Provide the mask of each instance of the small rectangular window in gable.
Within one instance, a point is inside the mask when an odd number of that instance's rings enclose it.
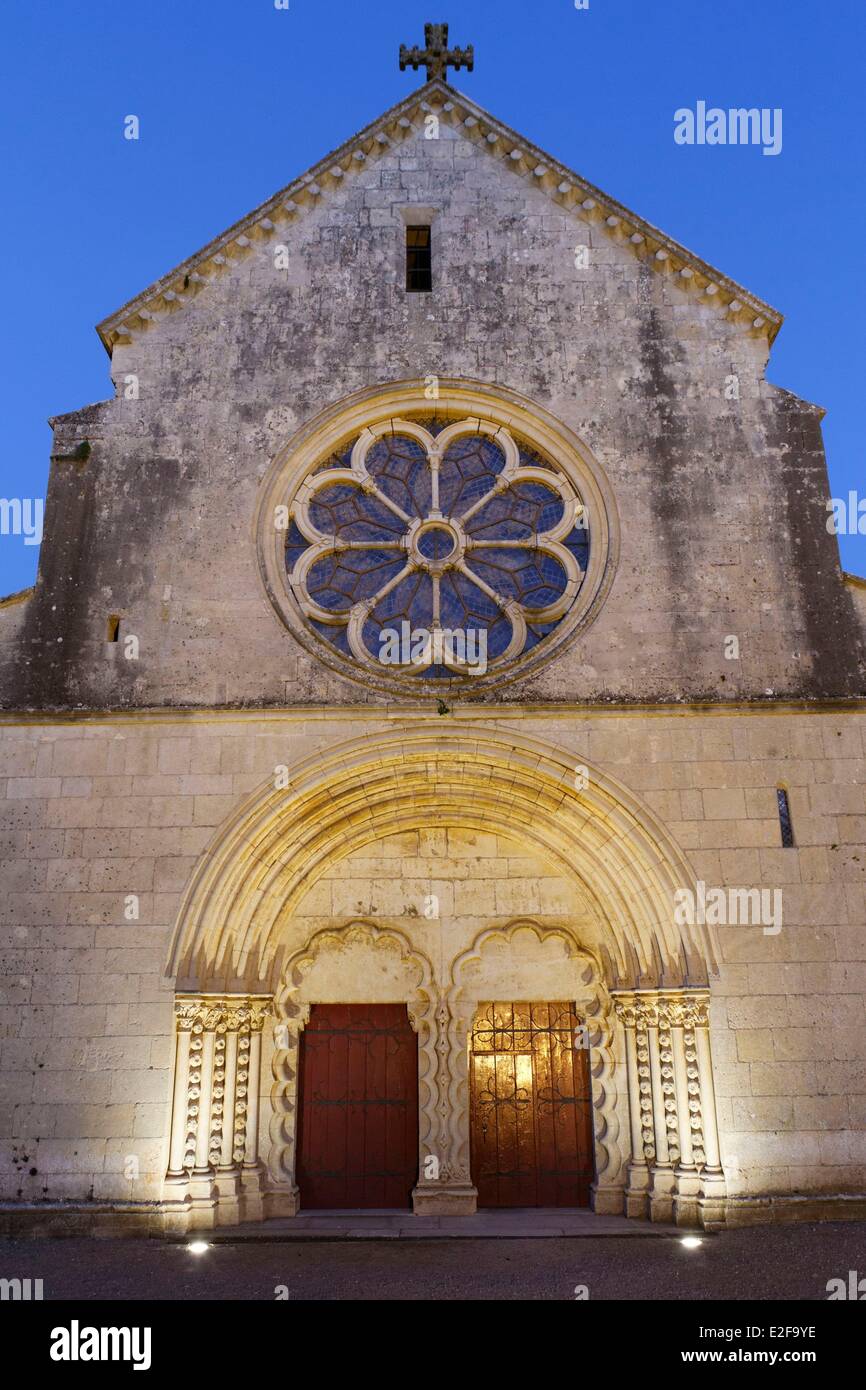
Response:
[[[406,231],[406,288],[408,292],[432,292],[432,242],[430,226],[407,226]]]

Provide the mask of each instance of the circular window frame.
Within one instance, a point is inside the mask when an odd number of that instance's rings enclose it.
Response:
[[[282,627],[287,628],[307,653],[344,678],[380,693],[411,698],[478,694],[535,673],[589,627],[598,614],[613,581],[619,552],[619,524],[612,488],[591,451],[566,425],[530,401],[507,388],[439,377],[435,398],[424,381],[399,382],[366,389],[336,402],[296,432],[275,455],[261,485],[253,523],[258,565],[266,596]],[[420,415],[442,415],[447,422],[470,418],[506,430],[559,468],[585,505],[589,523],[589,559],[584,579],[571,607],[553,631],[528,651],[482,675],[454,674],[449,678],[425,678],[402,667],[367,667],[340,652],[313,629],[293,594],[285,561],[285,529],[275,524],[280,508],[290,511],[306,479],[331,455],[358,437],[367,427]]]

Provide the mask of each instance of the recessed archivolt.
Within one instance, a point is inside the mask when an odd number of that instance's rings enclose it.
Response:
[[[716,956],[706,928],[674,923],[674,892],[696,884],[688,861],[651,810],[616,779],[564,749],[508,731],[449,721],[430,731],[425,725],[396,727],[372,737],[352,739],[297,764],[285,789],[276,790],[271,781],[253,794],[224,825],[199,863],[184,899],[170,949],[168,972],[182,989],[274,989],[284,967],[286,950],[284,924],[307,891],[338,861],[387,835],[434,826],[458,826],[515,836],[555,863],[566,878],[577,883],[593,909],[599,937],[594,944],[608,988],[705,986]],[[588,770],[587,786],[575,789],[576,763]]]

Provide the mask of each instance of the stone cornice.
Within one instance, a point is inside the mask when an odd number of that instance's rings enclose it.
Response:
[[[0,609],[12,607],[27,601],[32,595],[34,591],[34,586],[29,587],[6,596],[0,597]]]
[[[612,239],[627,245],[638,258],[672,279],[697,302],[714,307],[722,315],[772,343],[783,321],[778,312],[507,126],[445,82],[436,79],[421,87],[235,224],[100,323],[97,332],[110,355],[116,343],[128,343],[168,315],[178,312],[213,280],[278,236],[308,209],[319,205],[323,197],[368,161],[399,146],[422,127],[425,116],[434,113],[526,181],[543,190],[555,205],[571,211]]]
[[[352,721],[395,722],[441,719],[432,703],[407,703],[373,703],[250,707],[176,706],[114,709],[26,710],[0,711],[0,727],[56,724],[195,723]],[[456,721],[513,722],[529,718],[566,719],[626,718],[632,716],[660,718],[705,717],[753,717],[866,715],[866,697],[832,699],[794,700],[635,702],[542,702],[522,704],[453,703],[449,717]]]

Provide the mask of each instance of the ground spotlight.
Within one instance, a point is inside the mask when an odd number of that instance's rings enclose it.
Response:
[[[688,1249],[694,1249],[700,1247],[703,1243],[701,1239],[695,1236],[686,1236],[681,1238],[681,1244]]]
[[[187,1248],[190,1253],[197,1255],[203,1255],[210,1247],[208,1243],[202,1240],[197,1240],[188,1244]]]

